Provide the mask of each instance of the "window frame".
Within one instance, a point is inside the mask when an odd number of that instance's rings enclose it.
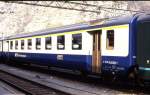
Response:
[[[19,46],[18,40],[15,40],[15,50],[18,50],[18,46]],[[16,42],[17,42],[17,43],[16,44]]]
[[[114,37],[115,33],[114,29],[110,29],[112,30],[107,30],[106,35],[106,49],[109,50],[113,50],[114,49],[115,41],[115,35]],[[112,31],[112,35],[111,33]],[[109,34],[108,35],[108,33],[109,33]],[[109,38],[108,39],[108,37],[109,37]],[[111,40],[110,41],[110,39],[111,39]],[[111,44],[112,44],[112,45],[111,46]]]
[[[65,50],[65,35],[59,35],[61,36],[57,36],[57,50]],[[60,48],[59,45],[63,45],[63,48]],[[63,44],[61,44],[61,41],[63,41]],[[61,38],[62,36],[62,40]]]
[[[32,49],[32,43],[32,39],[27,39],[27,49],[30,50]],[[30,42],[31,44],[31,45],[29,44]]]
[[[83,39],[82,41],[83,38],[82,33],[78,33],[76,34],[72,34],[72,44],[72,50],[82,50],[82,43]],[[77,44],[79,45],[79,48],[74,48],[74,45]],[[73,42],[74,41],[76,41],[74,39],[77,38],[77,41],[76,39],[77,42]],[[80,36],[81,37],[80,40],[79,39]],[[80,42],[79,44],[78,41]],[[79,36],[79,37],[78,37],[78,36]]]
[[[52,48],[52,38],[50,35],[49,37],[45,37],[45,50],[51,50]],[[48,48],[47,45],[50,45],[51,47],[51,48]],[[50,42],[51,43],[48,43],[48,39]],[[50,38],[50,39],[49,40],[49,38]]]
[[[36,46],[36,50],[41,50],[41,38],[37,38],[35,39],[35,46]],[[40,39],[38,40],[38,39]],[[38,45],[38,44],[40,44]],[[40,41],[39,41],[40,40]],[[39,46],[39,47],[38,47]]]
[[[10,50],[13,50],[13,41],[10,41]]]
[[[25,40],[21,40],[21,50],[24,50],[25,48]],[[23,46],[22,44],[23,41]],[[22,47],[23,47],[23,48],[22,49]]]

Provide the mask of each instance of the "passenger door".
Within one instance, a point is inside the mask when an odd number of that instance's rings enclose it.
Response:
[[[101,73],[101,64],[102,66],[101,57],[101,34],[102,30],[96,30],[91,32],[93,32],[93,49],[92,62],[92,72],[95,73]]]

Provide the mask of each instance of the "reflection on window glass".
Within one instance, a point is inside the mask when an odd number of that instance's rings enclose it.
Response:
[[[46,37],[45,40],[45,48],[46,50],[50,50],[52,48],[51,43],[51,37]]]
[[[24,40],[21,40],[21,49],[24,49]]]
[[[81,50],[82,48],[82,34],[81,33],[79,34],[73,34],[72,37],[72,49],[75,50]]]
[[[62,36],[58,36],[57,39],[57,49],[60,50],[64,50],[65,48],[65,36],[63,34]]]
[[[107,36],[106,47],[107,49],[112,50],[114,47],[114,30],[108,30],[107,32]]]
[[[36,38],[36,48],[37,50],[41,49],[41,38]]]
[[[31,50],[32,46],[32,40],[30,39],[28,39],[28,49]]]

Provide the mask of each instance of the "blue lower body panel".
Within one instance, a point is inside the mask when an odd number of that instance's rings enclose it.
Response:
[[[54,54],[36,53],[22,53],[8,52],[10,53],[6,53],[7,58],[5,58],[9,60],[10,61],[16,61],[21,64],[24,62],[25,63],[30,63],[42,65],[49,66],[53,66],[67,69],[76,70],[80,70],[85,71],[90,73],[91,72],[92,74],[92,55],[73,55],[67,54],[69,55]],[[132,64],[129,63],[131,63],[129,59],[129,57],[126,57],[102,56],[102,68],[101,66],[102,73],[107,73],[112,74],[112,72],[115,72],[115,74],[124,76],[125,75]],[[58,58],[58,55],[62,55],[60,56]]]
[[[60,54],[46,54],[42,53],[44,54],[40,53],[9,53],[9,60],[12,61],[27,62],[25,63],[29,62],[35,64],[43,65],[48,66],[54,66],[68,69],[77,70],[91,71],[91,64],[92,56],[88,55],[63,55],[63,59],[59,60],[61,59],[56,59],[59,57],[56,55],[62,55]]]
[[[129,56],[125,57],[113,56],[102,56],[102,64],[103,62],[102,66],[102,70],[105,75],[109,75],[113,74],[118,76],[121,77],[127,77],[127,75],[129,68],[133,65],[134,65],[129,58]]]

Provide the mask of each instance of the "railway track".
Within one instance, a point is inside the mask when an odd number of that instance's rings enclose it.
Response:
[[[57,89],[63,92],[66,92],[70,94],[77,95],[109,95],[124,94],[128,94],[143,95],[147,94],[146,95],[150,93],[149,90],[146,90],[138,89],[129,85],[125,86],[127,85],[118,84],[104,83],[104,81],[101,81],[97,78],[83,78],[79,75],[75,75],[63,73],[61,72],[62,73],[55,71],[55,72],[52,70],[50,71],[45,68],[46,69],[39,67],[41,68],[36,67],[38,68],[33,67],[32,69],[27,66],[22,66],[20,67],[11,65],[11,66],[6,65],[2,64],[0,64],[0,70],[10,73],[16,76],[22,77],[24,80],[24,78],[38,83],[42,85],[44,85],[48,87]],[[63,94],[58,94],[61,95],[65,95]],[[52,95],[54,94],[49,94]],[[44,95],[43,93],[42,95]],[[36,69],[38,70],[35,70]]]
[[[7,72],[0,70],[0,80],[14,87],[19,90],[28,95],[70,95],[66,93],[55,89],[51,88],[45,86],[32,81],[30,81],[26,79],[21,78],[17,76],[11,74]]]

